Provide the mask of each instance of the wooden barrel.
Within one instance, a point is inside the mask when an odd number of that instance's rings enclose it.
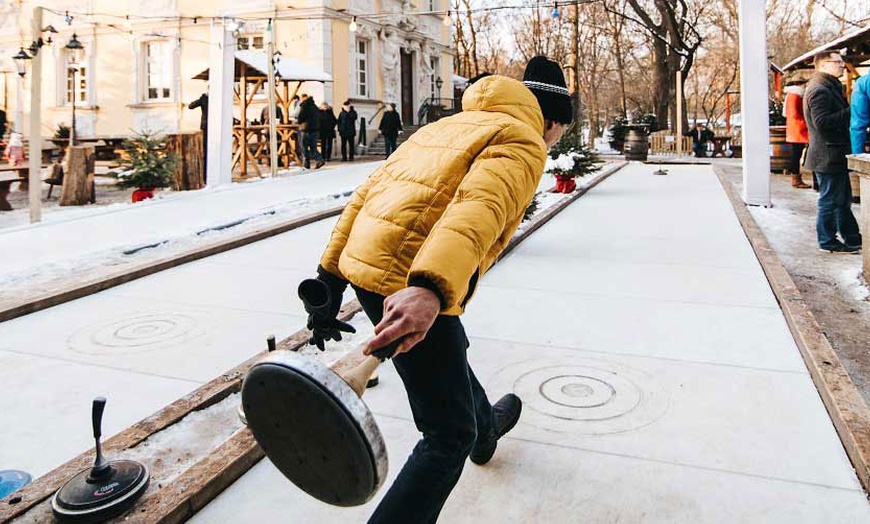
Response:
[[[649,148],[648,137],[645,131],[641,129],[631,129],[627,131],[624,152],[626,160],[633,160],[646,161],[648,157],[648,152]]]
[[[787,171],[789,166],[792,148],[791,144],[786,143],[786,126],[770,126],[770,142],[771,146],[770,151],[771,172],[779,174]]]

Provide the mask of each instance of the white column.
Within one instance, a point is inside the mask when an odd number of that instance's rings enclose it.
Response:
[[[765,3],[757,0],[740,0],[739,8],[741,99],[743,158],[743,201],[749,205],[770,206],[770,147],[768,113],[768,98],[769,98]]]
[[[232,183],[232,136],[233,116],[234,54],[236,47],[235,39],[222,22],[215,22],[212,28],[212,42],[210,59],[209,86],[207,173],[207,186],[212,187]]]
[[[268,87],[269,121],[270,161],[270,171],[272,177],[276,177],[278,165],[277,136],[276,85],[276,77],[274,63],[275,50],[274,47],[274,26],[270,18],[267,28],[265,38],[266,44]]]
[[[47,48],[36,53],[31,62],[31,99],[29,133],[29,200],[30,222],[36,223],[41,221],[41,200],[42,192],[41,169],[42,146],[41,131],[41,90],[42,56],[47,52]],[[40,6],[33,9],[32,29],[34,40],[38,39],[42,32],[43,10]]]

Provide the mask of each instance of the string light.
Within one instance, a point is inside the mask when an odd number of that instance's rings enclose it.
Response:
[[[551,14],[552,19],[557,21],[560,17],[560,13],[558,7],[558,3],[554,3],[554,8]]]
[[[453,25],[453,22],[451,16],[450,11],[448,10],[443,20],[443,24],[448,27]]]
[[[353,16],[351,21],[349,25],[349,31],[353,33],[357,32],[358,28],[357,20],[356,16]]]

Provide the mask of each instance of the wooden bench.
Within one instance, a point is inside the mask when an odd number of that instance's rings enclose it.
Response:
[[[13,182],[21,182],[26,180],[26,176],[29,171],[29,167],[25,166],[16,166],[0,165],[0,211],[9,211],[13,209],[7,198]]]

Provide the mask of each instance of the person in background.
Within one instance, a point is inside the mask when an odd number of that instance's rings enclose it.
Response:
[[[850,134],[850,109],[840,79],[847,65],[838,52],[825,51],[814,56],[815,73],[808,83],[804,100],[804,111],[809,132],[809,146],[806,159],[806,167],[814,172],[820,187],[818,203],[817,234],[819,249],[833,253],[854,253],[860,251],[862,239],[857,222],[851,210],[852,196],[846,157],[851,151]],[[836,238],[838,232],[843,240]]]
[[[851,103],[851,132],[852,154],[865,154],[868,135],[868,128],[870,128],[870,73],[856,80],[853,89]]]
[[[383,135],[385,140],[385,158],[389,158],[393,151],[397,150],[397,136],[403,133],[401,121],[396,109],[396,103],[390,103],[385,106],[385,110],[379,126],[379,133]]]
[[[335,139],[335,129],[337,121],[332,107],[325,102],[320,105],[320,112],[319,133],[321,145],[321,153],[325,161],[328,162],[332,160],[333,143]]]
[[[702,123],[697,123],[694,129],[685,133],[685,136],[691,136],[693,143],[693,150],[696,157],[702,158],[707,156],[707,141],[712,138],[713,133],[705,128]]]
[[[209,98],[207,93],[203,93],[198,99],[190,103],[188,107],[191,110],[199,108],[201,112],[200,123],[200,129],[202,133],[203,167],[203,181],[206,181],[207,171],[207,158],[208,136],[208,110]]]
[[[317,141],[319,137],[319,129],[320,113],[314,101],[313,97],[303,94],[301,97],[300,109],[298,118],[299,128],[299,141],[301,142],[305,168],[310,169],[311,158],[316,160],[315,169],[318,169],[325,164],[317,148]]]
[[[354,108],[349,101],[345,101],[343,105],[337,121],[339,134],[341,139],[341,151],[342,161],[354,160],[355,149],[356,123],[358,116]]]
[[[291,100],[289,108],[289,113],[288,118],[291,123],[298,123],[298,119],[301,109],[301,101],[299,95],[294,95]]]
[[[786,142],[791,145],[791,153],[788,171],[791,175],[791,183],[794,188],[806,189],[812,187],[803,182],[801,174],[801,162],[805,148],[809,141],[809,136],[806,121],[803,110],[803,99],[805,91],[806,79],[788,83],[785,88],[786,97],[783,110],[787,125],[786,132]]]

